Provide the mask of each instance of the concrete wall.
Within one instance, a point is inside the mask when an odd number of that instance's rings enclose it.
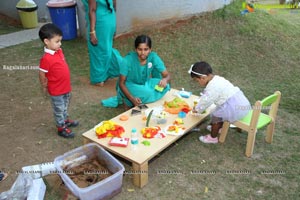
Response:
[[[120,33],[126,32],[138,27],[147,25],[152,24],[161,20],[186,17],[186,16],[193,15],[222,8],[225,4],[229,4],[232,0],[118,0],[116,5],[117,9],[117,32]]]
[[[174,19],[178,19],[201,13],[215,10],[221,8],[225,5],[230,4],[232,0],[116,0],[117,26],[117,34],[120,34],[132,31],[133,30],[142,27],[155,24],[162,20]],[[82,20],[82,16],[84,16],[84,10],[82,6],[78,3],[79,24],[80,28],[81,35],[85,36],[85,24]]]
[[[229,4],[233,0],[115,0],[116,4],[117,16],[117,34],[125,33],[141,27],[148,26],[157,23],[162,20],[174,19],[178,19],[189,16],[201,13],[215,10],[221,8],[225,5]],[[15,19],[19,19],[18,12],[15,6],[19,0],[0,0],[0,13],[4,14],[11,17]],[[46,4],[49,0],[33,0],[38,6],[37,14],[40,22],[50,21],[51,20],[48,9]],[[77,0],[77,8],[79,31],[84,38],[86,34],[85,25],[85,12],[81,0]]]

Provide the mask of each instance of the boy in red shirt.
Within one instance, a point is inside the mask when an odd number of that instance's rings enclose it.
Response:
[[[68,113],[67,111],[71,95],[71,88],[70,73],[68,65],[65,60],[63,52],[61,48],[62,32],[57,26],[51,23],[49,23],[42,26],[39,31],[39,36],[45,46],[44,49],[44,54],[40,61],[39,72],[39,79],[44,91],[50,94],[54,115],[55,120],[58,131],[58,135],[67,138],[73,138],[75,134],[68,128],[72,126],[74,127],[78,125],[78,121],[70,120],[68,117]]]

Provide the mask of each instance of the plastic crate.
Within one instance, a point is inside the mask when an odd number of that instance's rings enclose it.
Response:
[[[89,200],[108,199],[112,197],[121,192],[122,188],[122,182],[123,178],[124,166],[108,152],[98,145],[94,143],[89,143],[89,144],[82,146],[55,158],[54,163],[56,167],[58,173],[68,188],[74,195],[82,200]],[[112,175],[101,181],[87,187],[83,188],[78,187],[71,179],[67,174],[68,171],[65,171],[62,167],[66,161],[68,162],[76,157],[85,157],[85,155],[88,159],[97,158],[112,174]]]

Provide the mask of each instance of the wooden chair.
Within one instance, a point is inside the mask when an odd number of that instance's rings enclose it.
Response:
[[[245,153],[247,157],[251,157],[253,153],[254,146],[257,130],[267,126],[266,137],[265,139],[267,143],[272,143],[275,124],[278,108],[281,97],[281,91],[276,91],[275,93],[267,97],[260,101],[256,101],[255,105],[253,106],[251,111],[242,119],[233,123],[236,127],[248,132],[247,142],[246,147],[246,151]],[[227,135],[230,124],[227,120],[223,125],[219,139],[219,143],[224,143]],[[267,107],[269,110],[268,114],[263,113],[262,110],[266,109]]]

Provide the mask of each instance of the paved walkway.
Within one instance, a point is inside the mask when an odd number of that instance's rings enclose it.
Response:
[[[1,35],[0,36],[0,49],[11,46],[23,43],[30,41],[35,40],[39,38],[38,34],[39,28],[44,24],[40,23],[37,28],[29,29],[25,29],[22,31]]]

